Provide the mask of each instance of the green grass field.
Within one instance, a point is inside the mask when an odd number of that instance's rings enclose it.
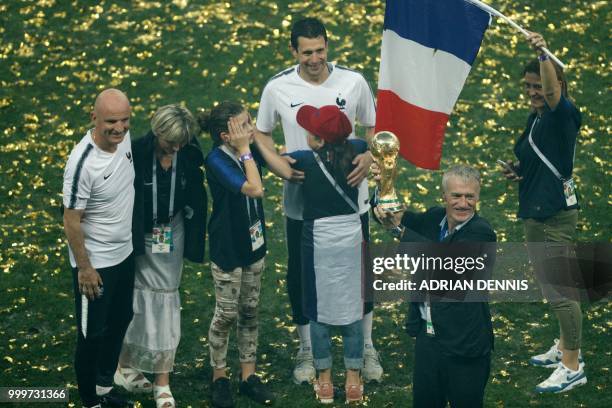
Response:
[[[80,407],[72,364],[76,335],[70,272],[59,210],[64,162],[71,149],[87,129],[91,107],[97,92],[112,85],[128,93],[133,107],[132,136],[137,137],[148,132],[148,121],[157,107],[179,101],[194,111],[226,99],[239,99],[256,114],[259,97],[268,77],[294,62],[288,50],[290,25],[300,16],[317,16],[326,24],[330,37],[330,59],[361,71],[376,90],[384,2],[327,0],[321,2],[257,1],[117,1],[5,0],[0,5],[0,249],[0,386],[68,386],[72,404]],[[569,66],[570,93],[584,115],[577,148],[575,173],[582,198],[579,240],[611,242],[610,150],[610,27],[612,8],[605,0],[495,0],[492,4],[525,27],[543,33],[553,51]],[[456,162],[468,162],[480,168],[484,179],[479,212],[492,223],[501,241],[522,242],[522,228],[516,217],[517,187],[503,181],[496,169],[495,159],[511,159],[514,140],[522,131],[528,112],[519,83],[522,62],[533,55],[521,37],[502,22],[495,22],[488,31],[481,50],[449,124],[441,168]],[[589,384],[568,394],[539,396],[532,389],[550,373],[546,370],[529,367],[528,356],[548,348],[559,329],[545,304],[492,304],[496,341],[491,378],[486,393],[486,407],[612,407],[610,301],[584,305],[584,354]],[[269,174],[264,181],[270,243],[262,294],[259,367],[278,396],[278,407],[316,406],[310,387],[293,385],[289,378],[298,341],[290,323],[290,311],[285,288],[286,256],[280,200],[280,181]],[[186,265],[181,291],[183,335],[171,384],[179,406],[208,406],[210,371],[208,360],[207,331],[215,302],[209,263]],[[376,312],[374,336],[386,372],[382,385],[366,386],[367,407],[411,406],[411,380],[413,341],[403,331],[405,304],[380,304]],[[402,162],[397,187],[414,211],[439,203],[439,172],[421,170]],[[230,354],[234,376],[237,372],[237,354],[233,342]],[[373,239],[383,239],[384,231],[372,226]],[[140,398],[145,407],[155,407],[152,397]],[[340,348],[336,347],[336,368],[341,367]],[[251,406],[247,399],[238,399],[239,406]],[[211,141],[201,139],[207,151]]]

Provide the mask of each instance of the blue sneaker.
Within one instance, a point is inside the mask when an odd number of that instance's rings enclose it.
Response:
[[[556,393],[566,392],[576,387],[587,383],[587,379],[584,370],[584,363],[579,364],[578,370],[574,371],[566,367],[560,362],[558,366],[552,374],[547,379],[536,386],[536,392],[541,393],[551,392]]]
[[[558,347],[559,343],[559,339],[554,339],[554,344],[547,352],[531,357],[530,362],[532,365],[540,367],[555,368],[561,363],[563,354]],[[581,352],[579,352],[579,363],[583,363],[583,360]]]

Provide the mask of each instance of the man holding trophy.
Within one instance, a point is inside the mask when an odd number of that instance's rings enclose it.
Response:
[[[454,407],[482,407],[485,388],[489,377],[491,352],[493,348],[493,333],[488,303],[484,302],[412,302],[409,307],[407,330],[412,337],[416,337],[413,376],[413,407],[445,407],[448,401]],[[405,211],[394,190],[394,180],[396,176],[396,159],[400,144],[392,132],[378,132],[371,142],[371,150],[375,163],[372,168],[378,187],[372,202],[374,215],[391,233],[403,242],[440,242],[445,243],[496,242],[496,235],[488,222],[475,213],[480,191],[480,173],[475,169],[465,165],[455,165],[443,173],[442,186],[444,207],[433,207],[422,213]]]

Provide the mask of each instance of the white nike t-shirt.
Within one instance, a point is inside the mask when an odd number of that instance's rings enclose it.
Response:
[[[259,108],[256,125],[259,131],[269,133],[273,131],[276,125],[280,121],[283,131],[286,148],[288,153],[298,150],[310,150],[307,142],[306,131],[297,122],[296,115],[301,106],[310,105],[318,108],[327,105],[336,105],[347,115],[353,127],[353,132],[349,138],[355,138],[354,130],[356,122],[365,127],[373,127],[375,123],[375,105],[373,95],[364,77],[358,72],[333,64],[328,64],[331,71],[329,76],[324,83],[317,85],[312,84],[302,79],[298,73],[299,64],[278,74],[269,81],[263,91]],[[303,204],[300,185],[285,181],[284,188],[284,210],[287,217],[301,221]],[[369,199],[367,181],[365,178],[359,187],[359,207],[361,215],[369,210]]]
[[[130,255],[132,251],[132,216],[134,201],[134,170],[129,131],[114,153],[103,151],[93,142],[91,129],[75,147],[72,151],[65,167],[63,189],[63,203],[65,208],[84,210],[81,226],[84,237],[85,248],[93,268],[102,268],[117,265]],[[71,247],[69,253],[71,265],[76,268],[76,262]]]

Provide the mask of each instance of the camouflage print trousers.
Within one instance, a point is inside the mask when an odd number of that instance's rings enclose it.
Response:
[[[264,268],[264,258],[247,267],[224,271],[211,262],[212,271],[215,287],[216,304],[213,318],[210,325],[209,333],[210,361],[213,368],[225,368],[230,328],[237,324],[237,341],[240,363],[255,362],[258,339],[258,325],[257,316],[262,272]]]

